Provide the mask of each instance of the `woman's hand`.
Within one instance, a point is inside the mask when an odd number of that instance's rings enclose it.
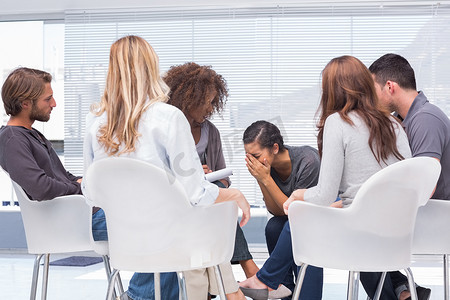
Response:
[[[283,209],[285,214],[288,215],[288,210],[291,203],[295,201],[304,201],[304,192],[307,190],[305,189],[296,189],[298,190],[294,190],[294,191],[289,198],[285,201],[283,205]]]
[[[204,174],[207,174],[212,172],[213,171],[209,169],[208,165],[204,164],[203,166],[202,164],[203,171],[204,169]]]
[[[239,225],[242,227],[246,225],[250,218],[250,206],[244,195],[238,189],[240,195],[236,198],[236,200],[237,204],[242,211],[242,217]]]
[[[339,208],[343,208],[343,204],[342,200],[340,200],[333,202],[330,206],[330,207]]]
[[[242,227],[247,223],[250,218],[250,206],[248,202],[245,197],[240,190],[233,188],[219,188],[219,195],[217,199],[216,198],[216,203],[219,203],[229,201],[236,201],[236,202],[238,206],[242,211],[242,217],[240,222],[240,226]]]
[[[270,171],[271,167],[269,163],[268,163],[266,159],[264,159],[264,163],[262,163],[255,158],[255,157],[250,154],[246,154],[246,165],[251,175],[258,181],[262,183],[264,183],[264,179],[265,180],[270,177]]]

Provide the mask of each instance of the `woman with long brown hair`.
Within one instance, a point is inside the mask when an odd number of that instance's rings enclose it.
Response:
[[[322,95],[319,108],[318,135],[318,146],[321,157],[321,164],[318,184],[312,188],[295,190],[283,205],[286,215],[290,205],[294,201],[306,201],[319,205],[350,206],[360,186],[372,175],[386,166],[411,156],[408,142],[405,132],[395,118],[380,106],[371,74],[361,61],[351,56],[341,56],[331,60],[324,69],[322,73]],[[256,276],[242,282],[241,286],[251,288],[250,293],[261,293],[265,289],[276,289],[293,259],[289,223],[283,229],[275,249]],[[321,293],[315,293],[317,298],[304,296],[303,289],[299,299],[317,300],[321,298]],[[337,196],[342,200],[335,203]],[[249,294],[248,290],[244,289],[244,294]]]

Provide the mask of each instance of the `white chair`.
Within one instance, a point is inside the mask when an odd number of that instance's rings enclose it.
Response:
[[[115,278],[120,270],[145,273],[155,273],[155,298],[160,299],[159,272],[179,272],[180,292],[183,298],[186,299],[184,280],[181,271],[210,267],[214,267],[218,281],[222,283],[218,265],[231,259],[233,253],[237,218],[237,207],[234,202],[230,202],[207,206],[194,207],[190,203],[183,186],[168,172],[140,160],[118,157],[111,157],[94,162],[88,169],[84,178],[88,198],[105,211],[108,231],[110,262],[114,270],[111,277],[107,298],[111,298]],[[225,299],[223,285],[219,284],[220,295]]]
[[[402,160],[383,169],[372,176],[361,186],[352,203],[348,208],[341,209],[314,205],[303,201],[295,201],[289,208],[289,219],[291,230],[294,260],[297,265],[301,266],[293,298],[298,299],[307,265],[345,270],[350,270],[347,299],[358,299],[358,288],[359,272],[384,272],[374,299],[378,299],[386,272],[405,269],[408,276],[409,283],[413,286],[414,281],[409,268],[411,261],[411,249],[415,220],[418,207],[426,203],[434,188],[440,173],[440,163],[433,158],[423,157]],[[412,289],[412,299],[417,300],[416,289]]]
[[[111,268],[109,261],[109,246],[108,241],[94,241],[92,234],[90,236],[90,240],[93,251],[99,255],[101,255],[103,260],[106,274],[108,282],[108,285],[112,273]],[[119,274],[117,276],[117,283],[116,281],[117,289],[117,293],[116,295],[116,291],[114,291],[114,297],[117,297],[117,294],[120,296],[124,293],[123,284],[122,286],[122,281]],[[90,223],[90,232],[92,232],[92,220],[91,218],[89,225]],[[91,216],[92,218],[92,213]]]
[[[417,215],[413,241],[412,254],[426,254],[443,255],[444,298],[444,300],[449,300],[449,287],[448,264],[448,254],[450,254],[450,201],[444,200],[430,199],[426,205],[419,208]]]
[[[47,294],[49,263],[50,254],[59,253],[67,253],[92,250],[90,239],[91,233],[89,223],[91,219],[92,212],[91,208],[87,205],[85,198],[81,195],[74,195],[58,197],[51,200],[41,201],[31,201],[27,195],[18,184],[12,181],[12,184],[18,199],[22,216],[25,231],[28,250],[29,254],[36,254],[33,273],[30,300],[36,299],[37,287],[40,262],[45,255],[42,282],[41,300],[46,300]]]

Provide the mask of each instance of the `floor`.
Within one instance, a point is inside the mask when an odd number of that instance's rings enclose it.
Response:
[[[102,263],[84,267],[66,267],[50,266],[49,276],[48,295],[47,300],[73,300],[78,299],[91,300],[104,299],[106,292],[106,277]],[[0,250],[0,299],[7,299],[22,300],[29,299],[29,295],[34,256],[20,251],[12,251]],[[439,256],[415,256],[412,269],[417,283],[432,289],[431,300],[443,299],[442,263]],[[324,283],[323,300],[346,299],[347,278],[348,273],[344,271],[325,269],[324,274]],[[257,244],[251,249],[258,267],[262,265],[267,256],[264,248]],[[232,266],[237,280],[245,280],[244,274],[239,266]],[[131,276],[130,272],[121,272],[125,287]],[[367,299],[361,286],[358,299]],[[69,255],[54,255],[51,260],[67,257]],[[80,255],[96,256],[95,254],[88,252]],[[38,300],[40,293],[38,288]]]

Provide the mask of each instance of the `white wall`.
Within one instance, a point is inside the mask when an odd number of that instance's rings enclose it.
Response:
[[[4,20],[27,19],[27,15],[32,19],[44,15],[63,16],[64,10],[103,9],[116,9],[150,7],[160,8],[189,7],[233,7],[272,6],[315,5],[319,4],[329,6],[335,5],[338,3],[360,3],[378,3],[381,5],[409,5],[429,3],[450,3],[450,1],[431,0],[419,1],[410,1],[400,0],[394,1],[372,0],[348,0],[344,1],[340,0],[336,1],[324,0],[125,0],[37,0],[0,0],[0,21]]]

